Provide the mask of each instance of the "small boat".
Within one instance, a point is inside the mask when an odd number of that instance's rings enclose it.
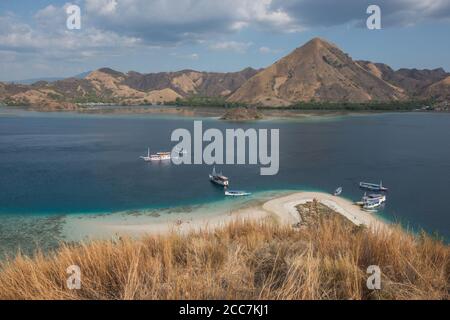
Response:
[[[383,187],[382,182],[380,182],[380,184],[369,183],[365,182],[360,182],[360,188],[361,188],[373,191],[388,191],[388,188]]]
[[[150,161],[162,161],[171,160],[171,153],[169,152],[160,152],[156,154],[150,156]]]
[[[215,167],[214,166],[212,174],[209,175],[210,181],[216,184],[224,187],[228,187],[229,185],[229,181],[228,177],[226,177],[221,173],[216,173]]]
[[[147,162],[151,161],[150,149],[148,147],[148,155],[146,156],[141,156],[140,159],[142,159]]]
[[[368,194],[370,195],[365,194],[363,198],[363,202],[373,200],[381,200],[383,203],[386,202],[387,198],[386,195],[382,194]]]
[[[380,198],[376,199],[374,199],[368,200],[364,202],[363,209],[369,211],[375,211],[384,204],[384,201]]]
[[[340,187],[336,189],[334,193],[334,196],[340,196],[342,194],[343,190],[343,189],[344,188]]]
[[[169,152],[160,152],[156,154],[151,155],[150,153],[150,149],[148,149],[148,153],[147,156],[142,156],[139,158],[143,160],[146,162],[156,161],[160,161],[171,160],[171,153]]]
[[[230,190],[228,191],[229,190],[225,191],[225,195],[228,196],[238,197],[243,196],[250,196],[251,194],[251,193],[243,191],[236,191]]]

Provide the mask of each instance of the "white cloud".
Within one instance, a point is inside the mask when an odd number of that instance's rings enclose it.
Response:
[[[205,38],[209,35],[230,33],[250,27],[281,31],[289,31],[300,30],[300,27],[295,20],[291,18],[287,12],[280,8],[272,8],[273,0],[150,0],[124,0],[120,1],[98,0],[86,0],[86,12],[90,17],[90,21],[98,26],[128,35],[138,36],[146,41],[155,43],[166,42],[197,41]]]
[[[240,53],[243,53],[247,51],[250,46],[252,46],[252,42],[246,42],[228,41],[224,41],[222,42],[217,42],[210,45],[209,48],[213,50],[220,51],[232,51]]]
[[[282,51],[279,49],[274,49],[264,46],[259,48],[259,52],[263,54],[274,54],[279,53]]]

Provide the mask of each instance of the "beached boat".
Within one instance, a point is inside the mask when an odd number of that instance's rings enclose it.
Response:
[[[381,200],[383,203],[386,202],[387,198],[386,195],[382,194],[368,194],[370,195],[365,194],[363,198],[363,202],[374,200]]]
[[[343,190],[343,189],[344,188],[340,187],[336,189],[334,193],[334,196],[338,196],[342,194]]]
[[[388,188],[385,188],[382,184],[382,182],[380,182],[380,184],[369,183],[365,182],[360,182],[360,186],[361,188],[373,191],[388,191]]]
[[[375,198],[377,199],[373,199],[367,200],[365,201],[363,207],[364,210],[373,211],[375,211],[384,204],[384,202],[382,198]]]
[[[171,153],[169,152],[160,152],[156,154],[150,154],[150,149],[148,149],[148,152],[147,156],[141,156],[140,158],[147,162],[154,161],[162,161],[171,160]]]
[[[216,173],[215,167],[214,167],[212,172],[213,173],[209,175],[210,181],[216,184],[221,186],[228,187],[229,183],[229,181],[228,177],[226,177],[221,173]]]
[[[230,190],[228,191],[229,190],[225,191],[225,195],[228,196],[238,197],[245,196],[250,196],[251,194],[251,193],[243,191],[236,191]]]

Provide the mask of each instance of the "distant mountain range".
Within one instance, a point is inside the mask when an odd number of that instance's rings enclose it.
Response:
[[[29,85],[34,84],[34,83],[43,81],[48,82],[53,82],[66,79],[63,77],[42,77],[44,78],[39,78],[27,79],[11,81],[7,81],[8,83],[17,84],[22,84]],[[92,72],[90,71],[86,72],[84,72],[73,76],[73,78],[82,79],[89,75]]]
[[[450,101],[450,74],[441,68],[432,70],[402,69],[395,71],[385,64],[354,60],[336,46],[322,39],[315,38],[265,69],[259,70],[248,68],[238,72],[228,73],[214,73],[189,70],[144,74],[132,71],[125,74],[105,67],[82,76],[53,81],[38,81],[32,84],[0,83],[0,102],[10,105],[28,105],[41,110],[75,110],[80,103],[114,103],[130,105],[165,103],[189,97],[215,97],[231,102],[274,107],[291,105],[300,102],[376,102],[418,100]]]

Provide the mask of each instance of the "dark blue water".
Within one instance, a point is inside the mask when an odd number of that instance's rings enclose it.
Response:
[[[170,164],[151,164],[140,161],[139,156],[145,154],[148,145],[154,151],[171,149],[170,134],[176,128],[192,129],[193,118],[157,118],[150,116],[94,116],[67,114],[40,114],[20,112],[0,117],[0,214],[61,214],[117,211],[155,207],[166,207],[206,202],[223,199],[223,191],[210,184],[208,177],[211,168],[203,165],[177,166]],[[363,193],[358,187],[359,181],[381,181],[390,188],[387,205],[383,215],[392,220],[399,220],[413,227],[420,227],[450,238],[450,114],[430,114],[407,113],[341,117],[325,121],[266,121],[242,124],[203,119],[205,128],[280,128],[280,171],[276,177],[259,176],[259,166],[226,166],[220,167],[232,182],[233,188],[255,191],[298,188],[331,191],[341,184],[344,188],[344,196],[354,200],[360,199]]]

